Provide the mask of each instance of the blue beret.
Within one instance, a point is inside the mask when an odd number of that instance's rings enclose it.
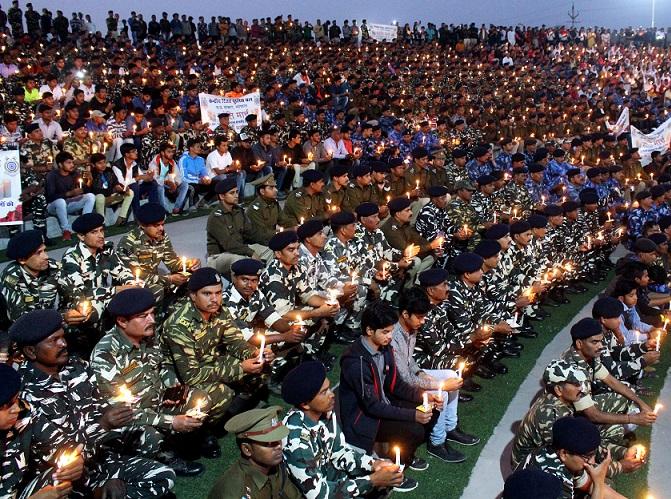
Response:
[[[51,335],[63,327],[63,319],[61,315],[57,310],[51,309],[39,309],[24,314],[12,324],[9,330],[10,339],[21,346],[26,345],[35,345]]]
[[[379,213],[379,206],[375,203],[370,202],[366,202],[359,205],[355,210],[356,214],[360,217],[367,217]]]
[[[411,205],[412,201],[406,197],[398,197],[389,201],[388,204],[389,210],[392,215],[403,210],[407,208]]]
[[[262,261],[250,258],[244,258],[239,260],[238,260],[231,265],[231,270],[234,275],[246,275],[253,276],[258,275],[260,270],[264,267],[264,263]]]
[[[303,181],[303,186],[308,186],[309,184],[317,182],[324,179],[324,175],[320,172],[314,169],[310,169],[302,173]]]
[[[564,213],[565,214],[578,209],[580,205],[577,202],[573,201],[566,201],[566,202],[562,204],[562,209]]]
[[[331,228],[352,224],[355,223],[356,219],[353,213],[345,211],[341,211],[336,213],[330,217]]]
[[[339,177],[345,175],[349,173],[349,168],[345,165],[340,164],[332,167],[329,172],[331,177]]]
[[[534,173],[543,172],[545,169],[546,168],[542,165],[538,163],[535,163],[533,164],[528,167],[529,173]]]
[[[425,148],[421,147],[417,147],[413,149],[411,154],[412,154],[413,159],[420,159],[428,156],[428,153]]]
[[[443,268],[431,268],[420,273],[418,277],[420,285],[424,287],[435,286],[444,282],[449,278],[449,274],[447,270]]]
[[[9,240],[6,251],[6,256],[11,260],[25,259],[29,258],[32,254],[36,252],[43,243],[43,233],[39,230],[28,230],[26,231],[17,233]]]
[[[308,361],[300,364],[294,368],[286,375],[282,384],[282,397],[286,403],[296,406],[311,401],[317,394],[320,390],[326,378],[326,370],[323,364],[317,361]]]
[[[318,219],[314,218],[309,220],[308,220],[297,228],[296,232],[298,236],[301,241],[316,234],[324,229],[324,225],[322,221]]]
[[[224,194],[232,190],[237,187],[237,179],[235,176],[231,176],[219,181],[215,186],[215,192],[218,194]]]
[[[189,291],[195,292],[205,287],[221,284],[221,278],[215,269],[210,267],[203,267],[192,272],[187,285]]]
[[[445,195],[449,192],[448,191],[447,187],[443,186],[432,186],[427,189],[427,194],[431,197],[440,197]]]
[[[289,230],[280,232],[271,237],[269,241],[268,246],[271,250],[276,251],[280,251],[287,247],[290,244],[298,242],[299,240],[297,233]]]
[[[531,230],[531,227],[529,223],[525,221],[518,221],[511,224],[510,227],[509,231],[511,236],[514,236],[516,234],[520,234],[525,232]]]
[[[154,203],[150,202],[140,206],[136,213],[136,217],[141,224],[152,224],[160,222],[164,220],[166,214],[165,210],[162,205],[158,203]]]
[[[557,451],[562,449],[574,454],[579,454],[584,455],[596,451],[601,442],[601,439],[598,427],[593,423],[584,417],[579,417],[567,416],[559,419],[554,423],[552,429],[553,441],[552,445]]]
[[[380,173],[384,173],[389,172],[390,168],[390,166],[386,163],[382,161],[374,161],[372,167],[372,171],[375,172]]]
[[[483,264],[483,258],[475,253],[466,252],[458,255],[454,260],[453,265],[455,272],[459,275],[466,273],[477,272],[475,271],[480,270]]]
[[[103,226],[105,222],[105,218],[101,215],[97,213],[92,212],[78,216],[72,224],[72,228],[74,232],[84,235],[90,231]]]
[[[369,166],[365,165],[357,165],[353,170],[352,175],[354,178],[358,177],[362,177],[366,175],[371,173],[371,169]]]
[[[544,213],[546,217],[563,215],[563,212],[562,207],[559,206],[554,204],[550,204],[545,207],[544,212]]]
[[[484,235],[486,239],[496,240],[500,239],[504,237],[510,233],[510,229],[509,225],[500,223],[493,225],[486,231]]]
[[[467,151],[463,149],[456,149],[452,151],[452,155],[453,159],[462,158],[467,157]]]
[[[515,472],[506,479],[503,492],[502,499],[558,499],[562,494],[562,483],[560,479],[546,472],[535,469],[523,469]]]
[[[573,340],[584,339],[601,334],[603,333],[602,328],[600,323],[596,320],[592,318],[583,318],[571,327],[570,333]]]
[[[607,319],[619,317],[624,311],[624,306],[618,299],[611,297],[604,297],[597,300],[594,304],[592,310],[592,316],[596,319],[603,318]]]
[[[585,189],[579,193],[579,198],[583,205],[590,204],[598,204],[599,198],[596,192],[592,190]]]
[[[537,214],[535,214],[528,217],[527,220],[531,228],[546,228],[548,221],[546,216]]]
[[[21,384],[21,378],[17,371],[7,364],[1,362],[0,367],[0,406],[3,406],[12,400],[19,392]]]
[[[490,258],[497,254],[501,251],[501,245],[495,240],[488,239],[484,239],[478,243],[473,252],[478,255],[485,259]]]
[[[492,183],[496,181],[495,177],[492,175],[486,174],[478,177],[477,182],[478,185],[481,186],[487,185]]]
[[[107,310],[110,315],[114,317],[129,317],[146,311],[155,306],[156,302],[153,294],[148,288],[129,288],[114,295],[107,306]]]

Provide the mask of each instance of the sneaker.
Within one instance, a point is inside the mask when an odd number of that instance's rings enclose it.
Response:
[[[403,482],[399,485],[393,488],[393,491],[403,493],[412,491],[417,488],[418,484],[416,480],[410,477],[405,476]]]
[[[480,439],[478,437],[462,432],[458,427],[453,430],[447,433],[446,440],[467,446],[471,446],[480,443]]]
[[[428,462],[418,457],[414,457],[412,462],[411,463],[408,467],[413,470],[418,471],[422,471],[427,470],[429,466]]]
[[[465,461],[466,458],[465,455],[454,449],[450,448],[447,444],[439,445],[435,446],[429,443],[427,446],[427,452],[431,455],[440,459],[445,462],[450,463],[459,463]]]

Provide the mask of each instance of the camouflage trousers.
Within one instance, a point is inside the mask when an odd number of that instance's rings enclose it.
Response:
[[[290,369],[302,361],[304,356],[314,357],[323,350],[327,338],[328,326],[328,322],[324,320],[320,320],[308,328],[308,334],[300,345],[289,349],[284,352],[280,352],[273,362],[271,368],[271,378],[275,380],[281,380]]]
[[[341,307],[340,311],[334,319],[335,325],[343,325],[352,330],[357,330],[360,326],[361,315],[366,304],[368,292],[368,287],[359,284],[357,288],[357,293],[351,303],[344,307]]]
[[[623,456],[621,449],[624,443],[624,426],[619,424],[611,425],[599,425],[602,442],[602,446],[610,448],[613,455],[614,460],[621,459]],[[598,409],[604,412],[622,414],[626,414],[633,403],[619,394],[612,392],[606,393],[600,393],[592,396]]]
[[[207,408],[208,416],[205,422],[212,423],[216,423],[226,414],[230,404],[237,394],[242,393],[254,394],[267,383],[268,375],[247,375],[239,382],[228,384],[222,382],[200,385],[199,389],[206,393],[211,405]]]
[[[23,203],[23,208],[24,216],[28,213],[32,214],[32,223],[35,230],[46,230],[46,221],[48,216],[47,209],[47,202],[44,194],[40,194]]]
[[[132,499],[139,499],[151,497],[161,497],[165,495],[175,486],[175,472],[169,467],[156,461],[142,457],[117,454],[105,455],[101,462],[96,461],[94,465],[90,468],[85,490],[89,490],[103,486],[109,479],[118,479],[124,482],[126,486],[126,497]]]

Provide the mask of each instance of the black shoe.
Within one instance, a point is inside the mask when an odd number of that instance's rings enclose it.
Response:
[[[273,393],[276,395],[281,396],[281,382],[279,382],[275,380],[272,380],[268,382],[268,389]]]
[[[480,438],[473,435],[468,434],[460,430],[458,426],[455,429],[447,433],[446,441],[454,442],[466,446],[471,446],[476,445],[480,442]]]
[[[542,306],[548,306],[554,308],[556,308],[560,306],[561,305],[553,300],[549,299],[550,300],[545,300],[542,304]]]
[[[408,492],[415,490],[418,486],[418,482],[411,477],[405,476],[403,481],[400,485],[393,488],[393,491],[401,493]]]
[[[508,372],[508,368],[503,364],[497,360],[493,359],[486,364],[488,369],[489,369],[497,374],[505,374]]]
[[[538,333],[532,329],[521,329],[517,336],[524,338],[528,338],[532,339],[538,337]]]
[[[205,470],[205,466],[199,463],[191,461],[187,461],[179,457],[175,457],[175,458],[166,463],[165,464],[172,468],[176,475],[179,476],[191,477],[201,475]]]
[[[469,377],[464,379],[463,384],[460,390],[476,393],[476,392],[480,392],[482,390],[482,386],[475,382],[472,378]]]
[[[409,466],[408,467],[413,470],[418,471],[422,471],[427,470],[429,466],[428,462],[416,456],[413,459],[413,460]]]
[[[503,357],[514,358],[518,358],[520,357],[520,353],[518,350],[514,350],[507,347],[504,347],[502,351],[501,349],[501,354]]]
[[[551,315],[551,313],[539,307],[537,311],[536,312],[537,315],[544,319],[545,318],[549,318]]]
[[[201,455],[206,458],[211,459],[215,459],[221,457],[221,449],[219,444],[215,436],[210,434],[205,436],[205,437],[201,443]]]
[[[496,374],[494,372],[484,365],[478,365],[473,373],[483,379],[490,379],[494,378]]]
[[[579,293],[584,293],[588,291],[588,288],[579,283],[575,283],[573,286],[578,292]]]
[[[506,342],[505,341],[504,347],[510,350],[520,352],[524,349],[524,345],[521,344],[511,340]]]
[[[459,394],[459,402],[469,402],[473,400],[473,396],[466,393],[464,393],[460,391]]]
[[[447,444],[439,445],[435,446],[429,443],[427,445],[427,452],[431,455],[440,459],[445,462],[452,463],[460,463],[466,460],[465,455],[451,448]]]

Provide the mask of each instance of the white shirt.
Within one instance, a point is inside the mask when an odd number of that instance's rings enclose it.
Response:
[[[217,151],[219,150],[215,149],[209,153],[206,159],[206,166],[208,170],[208,175],[211,177],[216,177],[218,174],[214,170],[215,168],[219,169],[223,169],[231,165],[233,161],[231,155],[228,151],[222,155]]]
[[[327,153],[332,152],[332,157],[336,159],[345,159],[348,154],[347,150],[342,139],[337,143],[330,137],[324,140],[324,148]]]
[[[45,92],[51,92],[53,95],[55,101],[60,101],[64,96],[62,87],[58,84],[52,89],[47,84],[40,86],[39,91],[41,97]]]
[[[95,84],[91,84],[90,88],[83,84],[81,84],[79,89],[83,90],[84,94],[84,98],[86,102],[90,102],[93,97],[94,97],[95,93]]]
[[[37,122],[45,138],[54,141],[61,141],[63,138],[63,133],[61,125],[57,122],[53,120],[48,124],[40,117],[36,122]]]
[[[127,166],[126,170],[125,177],[122,175],[121,171],[117,166],[113,166],[112,169],[116,177],[118,182],[123,185],[125,190],[131,184],[136,182],[133,176],[133,169],[137,163],[134,160],[130,166],[126,165]]]

